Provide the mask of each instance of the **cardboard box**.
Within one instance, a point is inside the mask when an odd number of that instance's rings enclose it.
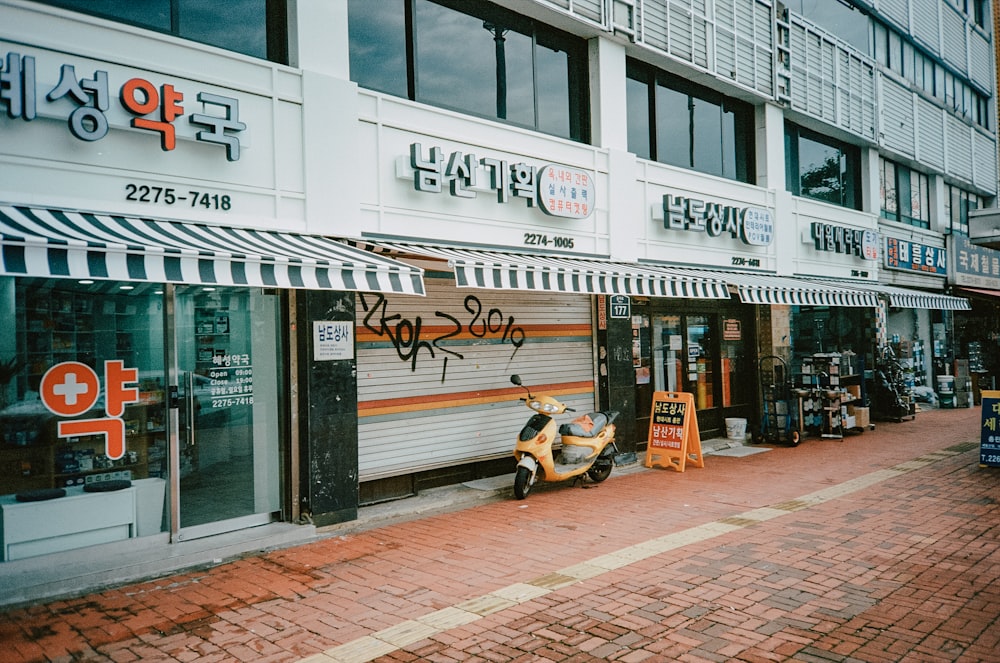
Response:
[[[854,417],[856,427],[867,428],[870,424],[870,408],[852,405],[848,404],[848,409],[849,415]]]

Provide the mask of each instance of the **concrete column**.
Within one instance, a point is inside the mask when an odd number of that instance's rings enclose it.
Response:
[[[596,146],[615,149],[627,150],[627,146],[626,59],[624,46],[601,37],[597,37],[590,40],[588,47],[590,68],[590,97],[592,132],[592,143]]]
[[[782,109],[778,106],[769,103],[756,108],[755,119],[756,167],[756,184],[762,187],[779,191],[785,190],[786,186],[785,163],[784,115]]]

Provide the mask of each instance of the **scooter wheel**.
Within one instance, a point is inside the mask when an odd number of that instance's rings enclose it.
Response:
[[[799,431],[795,430],[790,433],[789,441],[792,446],[797,446],[801,440],[801,436]]]
[[[527,467],[518,467],[516,471],[514,482],[514,494],[517,499],[525,499],[529,493],[531,488],[531,473]]]
[[[599,461],[587,471],[587,473],[590,479],[595,482],[602,482],[608,478],[612,471],[613,465],[610,461],[604,462]]]

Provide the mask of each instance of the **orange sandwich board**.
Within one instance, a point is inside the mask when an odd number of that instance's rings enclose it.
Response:
[[[688,460],[696,467],[703,468],[704,466],[693,394],[682,392],[654,392],[653,399],[645,463],[646,468],[656,465],[684,472]]]

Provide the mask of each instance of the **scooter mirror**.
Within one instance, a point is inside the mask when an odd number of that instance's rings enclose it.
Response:
[[[512,374],[510,378],[511,383],[518,386],[521,386],[522,384],[520,377],[516,374]]]

